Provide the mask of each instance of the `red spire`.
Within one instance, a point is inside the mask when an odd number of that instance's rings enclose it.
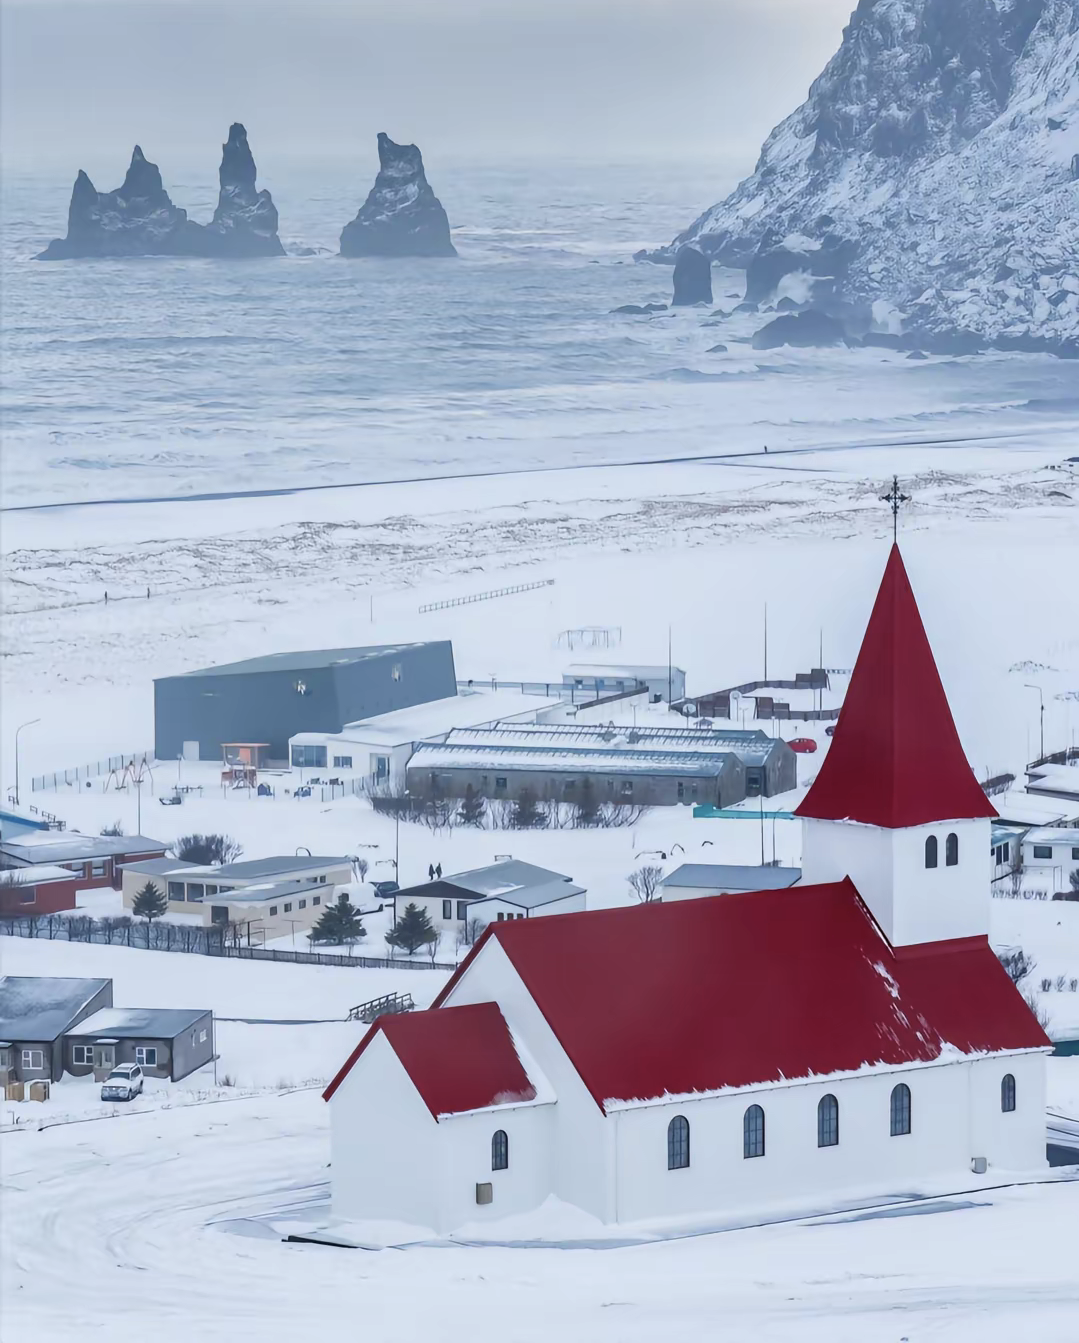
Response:
[[[901,828],[940,821],[993,816],[997,814],[978,783],[963,752],[898,546],[893,545],[855,666],[833,741],[814,784],[796,812],[799,816],[832,820],[849,820],[887,828]]]

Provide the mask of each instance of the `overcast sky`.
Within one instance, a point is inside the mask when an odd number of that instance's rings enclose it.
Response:
[[[3,0],[0,135],[10,166],[84,167],[110,187],[137,139],[154,160],[215,161],[230,120],[245,121],[257,156],[350,157],[380,129],[440,157],[473,160],[560,155],[586,160],[706,156],[719,163],[751,161],[769,128],[803,99],[809,83],[836,48],[853,0],[286,0]]]

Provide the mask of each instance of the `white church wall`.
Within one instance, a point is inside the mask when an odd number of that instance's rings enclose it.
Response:
[[[439,1136],[444,1144],[441,1174],[442,1186],[439,1231],[447,1232],[470,1222],[488,1221],[536,1209],[550,1194],[553,1182],[552,1153],[556,1105],[552,1102],[537,1105],[506,1107],[446,1117],[439,1121]],[[508,1168],[492,1171],[492,1137],[501,1128],[508,1136]],[[492,1203],[483,1206],[476,1203],[476,1185],[489,1182],[492,1186]]]
[[[850,878],[894,947],[988,934],[990,866],[989,820],[965,820],[892,830],[852,822],[805,819],[803,825],[802,884],[813,884]],[[925,840],[930,834],[938,838],[938,859],[936,868],[925,868]],[[946,864],[946,840],[951,832],[957,835],[960,861],[954,867]]]
[[[330,1100],[332,1211],[336,1217],[353,1220],[392,1220],[437,1229],[440,1217],[443,1146],[438,1126],[385,1037],[377,1033]]]
[[[445,1002],[446,1007],[486,1001],[497,1001],[510,1027],[519,1034],[547,1077],[558,1099],[551,1151],[552,1184],[549,1191],[607,1221],[613,1217],[613,1147],[608,1124],[497,940],[488,941]]]
[[[970,1063],[971,1129],[972,1155],[986,1156],[991,1169],[1022,1170],[1040,1169],[1046,1165],[1046,1071],[1044,1054],[1034,1053],[1014,1057],[981,1059]],[[1015,1110],[1007,1113],[1001,1110],[1001,1082],[1006,1073],[1015,1078]]]

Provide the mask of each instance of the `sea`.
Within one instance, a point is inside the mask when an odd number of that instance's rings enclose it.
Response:
[[[671,268],[633,262],[634,251],[664,243],[735,184],[697,163],[439,163],[427,172],[450,217],[458,260],[345,260],[336,255],[337,238],[370,187],[337,163],[279,168],[270,181],[288,256],[276,260],[226,261],[157,258],[37,263],[34,254],[63,232],[73,174],[8,172],[2,183],[1,503],[8,509],[588,466],[822,447],[965,441],[1045,449],[1074,433],[1079,403],[1074,367],[1046,356],[992,355],[919,361],[878,349],[754,352],[750,340],[769,315],[733,313],[745,286],[741,272],[714,270],[714,306],[631,317],[611,311],[621,305],[670,301]],[[165,180],[173,200],[197,220],[209,220],[217,195],[213,172],[179,172]]]

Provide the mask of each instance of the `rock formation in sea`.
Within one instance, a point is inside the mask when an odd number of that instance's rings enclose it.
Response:
[[[703,302],[708,304],[712,303],[711,262],[700,250],[691,246],[682,246],[677,253],[674,270],[672,306],[685,306]]]
[[[1079,0],[859,0],[836,54],[812,86],[807,101],[770,134],[753,175],[664,248],[647,258],[670,263],[688,243],[719,264],[747,270],[747,302],[760,303],[785,297],[827,308],[860,309],[863,325],[943,336],[950,332],[975,333],[985,345],[1079,352]]]
[[[846,343],[846,332],[842,322],[816,309],[808,309],[797,313],[789,313],[775,319],[756,332],[752,340],[752,347],[757,350],[767,350],[784,346],[805,347],[824,347]]]
[[[355,218],[341,231],[340,254],[345,257],[392,256],[452,257],[458,255],[450,239],[450,228],[446,213],[427,181],[420,151],[415,145],[398,145],[381,131],[378,136],[379,171],[373,187]]]
[[[277,235],[277,213],[269,193],[255,189],[255,167],[243,125],[233,124],[222,152],[219,204],[210,225],[202,226],[189,219],[185,210],[173,204],[164,187],[158,166],[146,159],[140,146],[136,145],[123,184],[112,192],[98,192],[85,172],[79,171],[71,196],[66,237],[52,241],[38,259],[49,260],[83,257],[184,256],[225,257],[274,256],[284,254]]]

